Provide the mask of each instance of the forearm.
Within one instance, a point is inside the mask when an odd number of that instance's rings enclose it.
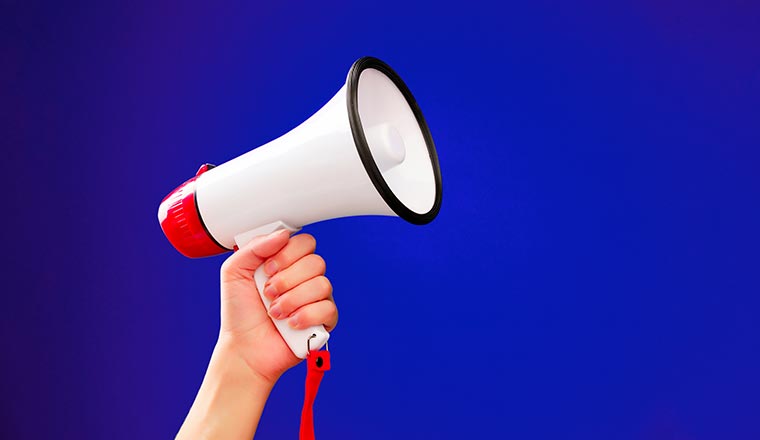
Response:
[[[251,439],[255,432],[266,401],[274,383],[254,373],[240,356],[236,355],[224,341],[220,340],[215,349],[201,387],[191,408],[176,438],[180,440],[225,439]]]

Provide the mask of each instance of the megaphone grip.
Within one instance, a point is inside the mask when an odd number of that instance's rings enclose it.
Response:
[[[321,348],[328,340],[329,334],[322,325],[314,326],[304,329],[294,329],[288,325],[287,319],[275,319],[271,318],[283,339],[288,345],[293,353],[298,357],[302,359],[306,358],[309,352],[309,346],[313,350]],[[255,282],[264,306],[269,310],[271,302],[263,293],[265,284],[270,279],[264,272],[262,265],[254,273]]]
[[[314,326],[304,329],[294,329],[288,325],[287,319],[272,319],[273,323],[286,343],[294,354],[301,359],[305,359],[309,353],[309,349],[313,350],[317,350],[324,346],[329,338],[329,334],[322,325]],[[242,248],[251,240],[257,236],[269,234],[278,230],[287,229],[292,233],[296,232],[301,228],[296,228],[279,221],[277,221],[237,235],[234,239],[238,247]],[[254,273],[254,279],[263,304],[268,312],[272,301],[263,294],[265,285],[269,278],[265,273],[262,264]]]

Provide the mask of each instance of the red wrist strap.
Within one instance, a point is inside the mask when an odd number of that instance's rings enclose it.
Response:
[[[313,406],[324,372],[330,369],[330,358],[329,351],[323,351],[311,350],[307,357],[307,372],[305,384],[305,392],[304,403],[302,411],[299,438],[301,440],[315,440],[313,420]]]

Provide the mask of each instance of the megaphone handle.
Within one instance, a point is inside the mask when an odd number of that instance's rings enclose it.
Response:
[[[287,319],[271,319],[278,331],[293,353],[300,359],[305,359],[309,353],[309,349],[316,350],[322,347],[326,343],[329,338],[329,334],[322,325],[314,326],[304,329],[294,329],[288,325]],[[301,228],[294,228],[280,221],[278,221],[239,235],[235,237],[235,242],[239,248],[244,246],[252,239],[257,236],[269,234],[278,230],[287,229],[292,233],[296,232]],[[263,304],[268,312],[271,302],[263,293],[265,284],[270,279],[264,272],[262,264],[254,273],[254,279]]]

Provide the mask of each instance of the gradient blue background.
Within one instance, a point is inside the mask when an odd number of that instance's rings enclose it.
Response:
[[[754,2],[515,2],[500,6],[405,2],[241,2],[222,5],[157,2],[92,3],[3,1],[0,22],[3,225],[0,390],[0,438],[170,438],[176,433],[202,379],[218,328],[218,270],[223,257],[195,261],[181,257],[166,241],[156,220],[157,205],[165,194],[207,162],[222,163],[291,129],[319,108],[340,87],[353,60],[366,54],[382,58],[399,72],[416,95],[435,137],[443,173],[444,197],[440,217],[426,228],[389,218],[351,218],[310,226],[334,284],[342,319],[332,339],[334,369],[325,380],[317,405],[318,438],[711,439],[760,439],[760,253],[760,160],[760,8]],[[260,438],[296,438],[304,372],[302,365],[284,376],[272,394],[259,428]]]

